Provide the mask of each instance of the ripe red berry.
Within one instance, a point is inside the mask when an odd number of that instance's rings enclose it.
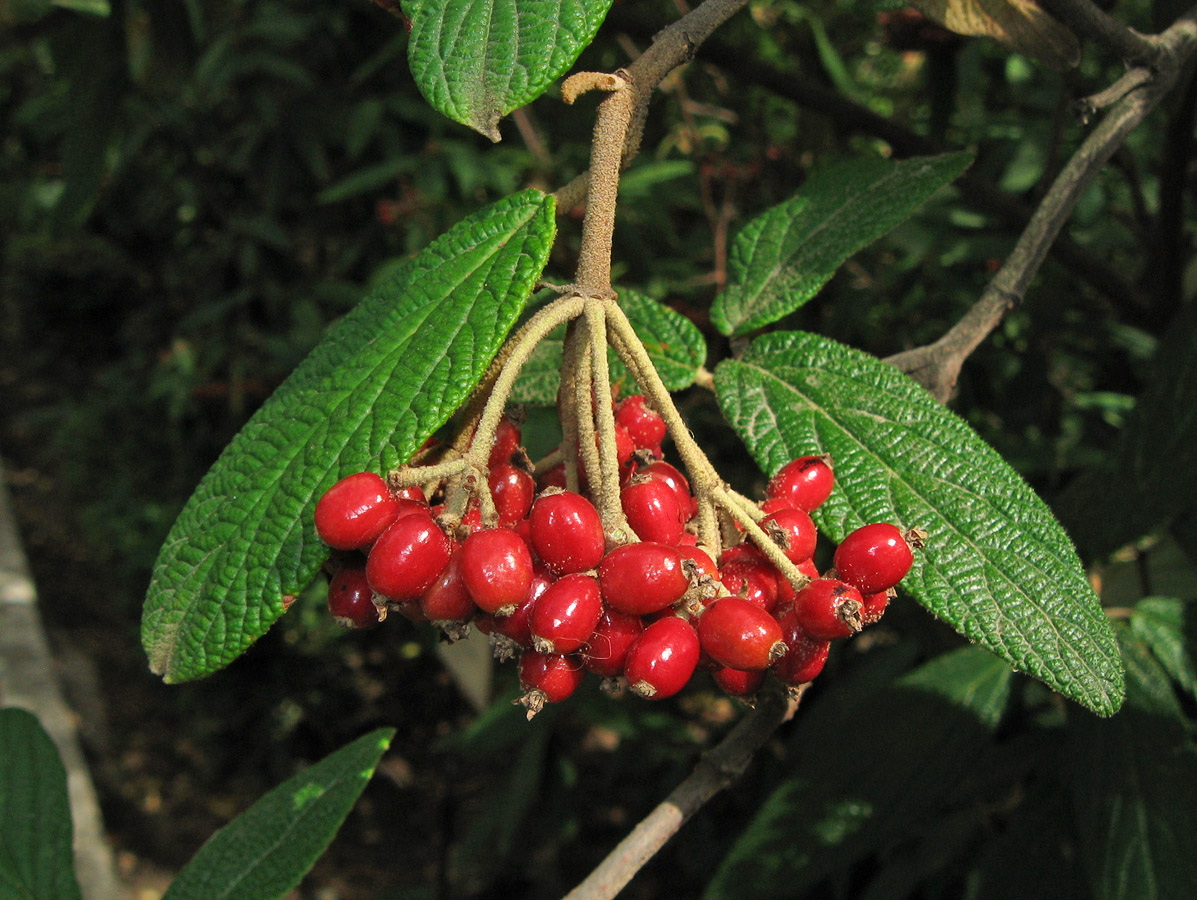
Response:
[[[679,508],[685,512],[687,520],[693,517],[694,512],[692,508],[694,501],[688,480],[678,469],[666,461],[658,459],[638,469],[637,474],[664,482],[672,488],[677,496]]]
[[[765,670],[785,652],[780,624],[770,614],[750,601],[735,596],[726,596],[718,599],[704,611],[698,622],[698,633],[702,649],[720,665],[742,670]]]
[[[585,670],[580,660],[573,656],[553,654],[542,654],[534,650],[528,650],[521,654],[518,666],[519,680],[526,693],[516,702],[527,707],[527,717],[530,721],[543,707],[545,703],[556,703],[568,698],[577,690],[585,677]]]
[[[711,673],[717,685],[729,696],[744,698],[749,698],[755,695],[763,681],[765,675],[764,671],[749,671],[720,666]]]
[[[346,550],[368,547],[397,519],[399,502],[391,494],[382,478],[374,472],[361,472],[343,478],[327,490],[317,503],[315,510],[315,526],[321,539],[335,549]]]
[[[488,483],[498,515],[498,525],[503,526],[512,526],[526,518],[535,494],[535,481],[527,472],[509,463],[502,463],[491,468]]]
[[[328,607],[338,624],[344,627],[363,628],[376,624],[380,621],[378,608],[373,601],[373,592],[369,585],[363,568],[348,565],[341,568],[332,578],[328,587],[327,601]]]
[[[594,632],[603,610],[598,583],[593,576],[578,574],[570,574],[560,578],[545,590],[531,610],[529,624],[534,648],[543,653],[570,653],[582,648]]]
[[[467,623],[477,611],[477,607],[466,589],[462,575],[462,554],[460,545],[455,548],[448,564],[437,580],[421,596],[419,600],[420,609],[428,620],[443,628],[455,623]]]
[[[634,442],[636,448],[647,448],[659,445],[666,435],[667,429],[664,419],[647,405],[643,395],[631,395],[618,403],[615,413],[615,421],[627,430]]]
[[[656,479],[636,476],[621,490],[621,504],[629,525],[641,540],[675,545],[682,536],[688,516],[688,510],[683,511],[680,507],[674,490],[665,483]]]
[[[882,591],[862,595],[862,602],[861,619],[864,626],[875,624],[883,615],[892,596],[896,594],[893,588]]]
[[[728,590],[734,594],[742,597],[767,612],[771,612],[775,609],[778,599],[778,581],[776,570],[764,561],[754,562],[747,559],[740,559],[723,565],[720,570],[720,580]]]
[[[505,414],[500,420],[496,428],[494,441],[488,457],[488,467],[493,469],[502,464],[510,463],[512,455],[518,451],[521,443],[521,427]]]
[[[396,488],[392,490],[393,495],[400,501],[411,501],[423,505],[426,511],[429,505],[421,487],[418,485],[410,485],[408,486]]]
[[[802,629],[811,636],[823,640],[834,640],[848,637],[861,630],[862,626],[860,611],[863,605],[860,592],[854,587],[836,579],[820,578],[813,581],[796,595],[793,606]]]
[[[609,608],[604,610],[583,654],[587,669],[604,678],[613,678],[622,674],[628,652],[645,628],[640,617]]]
[[[542,567],[534,566],[532,584],[525,598],[510,615],[498,617],[493,614],[480,612],[474,620],[479,630],[490,637],[495,658],[501,662],[515,657],[517,651],[533,647],[530,626],[530,615],[535,602],[556,579]]]
[[[813,556],[817,542],[817,530],[813,521],[808,513],[796,508],[780,508],[770,513],[759,522],[760,526],[778,545],[788,559],[796,564]]]
[[[685,620],[676,616],[665,616],[648,625],[630,649],[624,666],[624,675],[632,691],[647,699],[661,699],[674,695],[683,689],[697,668],[700,652],[699,639],[692,626]]]
[[[416,599],[434,583],[448,564],[453,544],[428,514],[414,514],[398,519],[375,542],[367,558],[366,573],[370,584],[375,591],[396,602]]]
[[[529,593],[533,575],[533,562],[526,544],[515,531],[504,527],[476,531],[467,537],[462,548],[461,572],[465,587],[479,608],[486,612],[502,615],[510,615]]]
[[[532,542],[537,554],[550,570],[559,575],[580,572],[597,567],[605,552],[605,539],[599,514],[591,502],[580,495],[569,491],[542,494],[534,503],[529,514]]]
[[[793,507],[809,513],[822,504],[829,497],[834,485],[834,475],[830,465],[830,458],[824,455],[799,457],[783,466],[771,479],[766,491],[768,497],[785,499]]]
[[[846,537],[834,553],[834,565],[838,578],[866,594],[878,593],[894,586],[908,573],[913,561],[911,549],[899,528],[889,523],[874,523],[858,528]]]
[[[802,629],[795,609],[789,608],[779,619],[787,649],[785,655],[774,665],[771,671],[783,684],[798,685],[810,682],[822,671],[829,654],[830,642],[812,637]]]
[[[618,546],[604,557],[599,567],[599,582],[603,598],[610,607],[628,614],[642,615],[665,609],[681,599],[690,582],[682,567],[682,553],[675,547],[649,541]]]

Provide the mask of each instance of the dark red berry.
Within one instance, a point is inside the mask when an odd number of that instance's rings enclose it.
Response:
[[[420,608],[427,620],[440,624],[468,622],[477,611],[477,607],[466,589],[462,575],[462,554],[460,545],[455,548],[448,564],[437,580],[421,596],[419,600]]]
[[[813,557],[817,542],[817,530],[813,521],[808,513],[796,508],[782,508],[770,513],[759,522],[760,526],[778,545],[789,560],[795,564]]]
[[[327,598],[328,607],[339,625],[344,627],[363,628],[376,624],[380,621],[378,608],[373,601],[373,592],[369,585],[363,568],[348,565],[341,568],[332,578],[329,584]]]
[[[343,478],[327,490],[317,503],[315,510],[315,526],[321,539],[335,549],[348,550],[368,547],[397,519],[399,502],[391,494],[382,478],[373,472],[361,472]]]
[[[892,587],[884,591],[862,595],[862,603],[861,618],[863,626],[868,626],[874,624],[881,619],[891,598],[896,593]]]
[[[834,565],[838,578],[867,594],[883,591],[897,584],[910,570],[913,560],[911,549],[899,527],[888,523],[874,523],[859,528],[849,534],[838,547],[834,556]]]
[[[505,414],[500,420],[496,428],[494,441],[488,459],[488,467],[493,469],[502,464],[510,463],[512,455],[518,451],[521,443],[521,427]]]
[[[488,483],[498,515],[498,525],[503,526],[512,526],[526,518],[535,495],[535,481],[527,472],[509,463],[502,463],[491,468]]]
[[[675,545],[682,536],[689,512],[680,509],[675,491],[667,484],[652,478],[637,476],[621,492],[621,504],[629,525],[641,540]]]
[[[683,689],[696,669],[700,653],[699,639],[693,627],[685,620],[676,616],[665,616],[648,625],[630,649],[624,666],[624,675],[632,691],[647,699],[661,699],[674,695]]]
[[[555,703],[566,699],[576,691],[584,679],[585,671],[580,659],[574,656],[540,653],[534,650],[528,650],[521,654],[518,666],[519,680],[526,693],[516,702],[527,707],[527,719],[531,719],[542,709],[545,703]]]
[[[798,685],[810,682],[822,671],[829,654],[830,642],[812,637],[802,629],[795,609],[791,608],[784,613],[779,620],[787,650],[784,656],[771,669],[776,678],[786,684]]]
[[[740,670],[726,667],[720,667],[713,670],[712,675],[716,683],[724,692],[730,696],[742,698],[749,698],[755,695],[764,679],[765,672]]]
[[[613,678],[622,674],[628,652],[645,628],[640,616],[620,612],[614,609],[605,609],[583,654],[586,667],[592,672],[604,678]]]
[[[812,581],[807,587],[797,593],[792,607],[803,630],[812,637],[824,640],[834,640],[849,637],[863,628],[860,612],[863,606],[861,594],[856,588],[837,579],[821,578]]]
[[[777,605],[778,597],[778,580],[775,568],[763,561],[757,562],[741,559],[722,565],[720,572],[720,580],[730,592],[742,597],[767,612],[772,612]]]
[[[770,481],[766,491],[768,497],[784,499],[793,507],[809,513],[821,505],[829,497],[834,485],[834,476],[828,456],[802,456],[788,463],[779,470]]]
[[[742,670],[765,670],[785,652],[780,624],[768,612],[750,601],[735,596],[726,596],[718,599],[704,611],[698,622],[698,633],[702,649],[720,665]]]
[[[610,607],[628,614],[641,615],[655,612],[670,606],[680,599],[688,587],[689,580],[682,566],[682,554],[676,547],[649,541],[618,546],[604,557],[599,567],[599,581],[603,598]]]
[[[526,544],[515,531],[505,528],[480,529],[467,537],[462,548],[461,570],[465,587],[479,608],[486,612],[502,615],[510,615],[528,594],[533,578],[533,562]]]
[[[532,542],[537,554],[550,570],[560,576],[596,568],[605,553],[605,539],[599,514],[591,502],[580,495],[569,491],[557,493],[546,493],[535,501],[529,514]]]
[[[636,448],[647,448],[659,445],[666,435],[667,429],[664,419],[657,413],[648,407],[643,395],[631,395],[618,403],[615,413],[616,422],[627,430],[634,442]]]
[[[556,579],[545,570],[534,565],[532,584],[526,597],[510,615],[498,617],[490,613],[479,613],[474,620],[480,631],[490,636],[495,658],[501,661],[513,658],[519,650],[531,648],[530,614],[535,602]]]
[[[580,649],[588,642],[597,625],[603,610],[598,583],[593,576],[579,574],[570,574],[560,578],[545,590],[532,609],[529,622],[534,648],[543,653],[570,653]]]
[[[375,591],[394,601],[400,602],[416,599],[436,581],[449,562],[453,544],[428,514],[414,514],[398,519],[377,539],[368,556],[366,570],[368,580]]]

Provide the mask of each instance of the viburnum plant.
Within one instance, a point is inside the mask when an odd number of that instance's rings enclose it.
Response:
[[[884,361],[814,333],[770,329],[817,294],[847,258],[897,225],[970,166],[968,151],[894,159],[867,155],[815,168],[794,195],[741,227],[730,246],[725,282],[710,308],[710,322],[733,350],[710,371],[704,335],[666,302],[612,282],[612,244],[621,174],[636,157],[654,90],[745,2],[706,0],[657,35],[644,53],[616,72],[574,72],[559,87],[566,104],[598,97],[589,168],[557,191],[523,190],[475,212],[425,248],[339,322],[231,442],[186,505],[161,551],[144,608],[142,638],[153,669],[171,683],[205,677],[237,659],[323,574],[330,613],[345,625],[391,627],[395,612],[459,639],[473,627],[490,634],[498,658],[516,661],[527,717],[594,684],[654,701],[675,695],[707,670],[725,692],[756,704],[686,782],[576,891],[579,897],[612,896],[701,803],[730,782],[777,727],[795,714],[805,686],[819,675],[832,645],[876,623],[894,598],[917,603],[979,647],[937,659],[914,675],[994,725],[1016,669],[1103,717],[1117,711],[1126,692],[1118,641],[1067,534],[1024,479],[944,404],[963,362],[1024,292],[1086,184],[1173,83],[1195,42],[1191,15],[1156,38],[1117,32],[1083,0],[1044,3],[1069,26],[1132,63],[1131,80],[1090,103],[1111,110],[1067,164],[977,305],[943,339]],[[500,119],[544,93],[568,71],[602,25],[610,0],[523,0],[515,4],[376,0],[406,20],[411,71],[429,104],[496,141]],[[333,834],[386,746],[387,733],[375,731],[287,784],[213,839],[168,892],[168,898],[216,896],[212,872],[253,897],[279,897],[295,884]],[[673,397],[693,385],[708,391],[769,482],[762,498],[733,491],[692,434]],[[556,406],[562,437],[557,449],[534,461],[522,447],[517,405]],[[545,275],[560,213],[585,208],[577,268],[556,280]],[[1041,40],[1023,51],[1068,58],[1073,34],[1033,6]],[[748,840],[721,872],[728,883],[754,846]],[[815,564],[819,536],[838,545],[827,567]]]

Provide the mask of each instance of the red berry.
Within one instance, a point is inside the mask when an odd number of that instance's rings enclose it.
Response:
[[[641,540],[675,545],[681,537],[688,517],[688,511],[680,509],[675,491],[665,483],[654,479],[637,476],[621,492],[621,504],[629,525]]]
[[[589,500],[573,492],[563,491],[558,493],[544,494],[535,501],[529,514],[532,542],[537,554],[551,571],[559,575],[575,573],[595,568],[603,557],[605,550],[605,539],[599,514]]]
[[[763,681],[765,673],[761,671],[752,671],[742,670],[726,667],[719,667],[711,673],[717,685],[729,696],[744,698],[753,697]]]
[[[783,683],[797,685],[812,681],[823,669],[829,654],[830,642],[811,637],[801,628],[796,610],[792,608],[786,611],[779,620],[787,650],[785,654],[772,668],[773,674]]]
[[[883,591],[862,595],[862,602],[861,619],[864,626],[875,624],[883,615],[891,598],[895,593],[893,587]]]
[[[768,497],[784,499],[793,507],[809,513],[822,504],[829,497],[834,485],[834,475],[830,465],[830,458],[826,456],[802,456],[788,463],[779,470],[770,481],[766,491]]]
[[[518,451],[521,443],[521,427],[505,414],[500,420],[496,428],[494,441],[488,459],[488,467],[493,469],[502,464],[510,463],[512,455]]]
[[[649,624],[630,649],[624,666],[624,675],[632,691],[647,699],[661,699],[674,695],[683,689],[696,669],[700,653],[699,639],[692,626],[685,620],[676,616],[665,616]]]
[[[543,491],[548,488],[559,488],[565,490],[567,483],[564,461],[543,472],[539,477],[537,481],[537,491]]]
[[[556,703],[568,698],[577,690],[585,677],[585,669],[577,657],[554,654],[542,654],[534,650],[529,650],[521,654],[518,666],[519,680],[526,693],[517,702],[525,706],[529,721],[540,711],[545,703]]]
[[[846,537],[835,552],[834,561],[837,577],[867,594],[883,591],[895,585],[908,573],[913,561],[912,551],[898,526],[887,523],[874,523],[858,528]]]
[[[398,504],[379,475],[371,472],[361,472],[343,478],[327,490],[317,503],[315,510],[315,526],[321,539],[335,549],[346,550],[365,548],[374,542],[397,518]]]
[[[535,602],[554,581],[555,577],[542,568],[538,570],[534,564],[532,584],[526,597],[509,616],[498,617],[489,613],[479,613],[474,620],[480,631],[490,636],[496,660],[504,661],[514,657],[517,650],[531,648],[532,638],[530,628],[530,615]]]
[[[543,653],[570,653],[582,648],[594,632],[603,610],[597,579],[588,575],[572,574],[561,577],[542,594],[531,611],[529,623],[534,648]]]
[[[327,598],[328,607],[339,625],[344,627],[363,628],[376,624],[380,621],[378,609],[373,600],[373,592],[369,585],[363,568],[348,565],[341,568],[332,578],[329,584]]]
[[[527,546],[517,533],[507,528],[494,528],[476,531],[467,537],[462,548],[461,570],[465,587],[479,608],[486,612],[502,615],[510,615],[526,597],[532,583],[533,565]]]
[[[461,623],[468,622],[477,611],[477,607],[466,589],[462,575],[462,554],[460,544],[454,550],[449,562],[440,576],[421,596],[419,600],[420,608],[427,620],[438,624]]]
[[[667,608],[679,600],[687,589],[689,580],[683,569],[682,556],[677,548],[656,542],[646,541],[617,547],[604,557],[599,567],[599,582],[603,598],[610,607],[628,614],[643,615]]]
[[[640,617],[608,608],[603,612],[583,654],[586,668],[603,678],[613,678],[622,674],[628,652],[645,628]]]
[[[669,484],[677,496],[679,506],[687,515],[687,520],[693,516],[692,506],[694,499],[691,494],[688,480],[678,469],[666,461],[658,459],[638,469],[636,473]]]
[[[422,489],[419,485],[411,485],[392,490],[394,496],[401,501],[411,501],[422,505],[426,510],[428,507],[428,503]]]
[[[736,669],[751,670],[764,670],[785,652],[780,624],[770,614],[750,601],[735,596],[726,596],[718,599],[705,610],[699,620],[698,633],[702,649],[721,665]]]
[[[793,606],[802,629],[811,636],[823,640],[834,640],[848,637],[861,630],[862,626],[860,611],[863,605],[860,592],[854,587],[836,579],[821,578],[813,581],[796,595]]]
[[[744,598],[767,612],[772,612],[778,602],[778,581],[775,568],[763,561],[755,562],[744,559],[724,564],[720,570],[720,580],[729,591]]]
[[[453,544],[428,514],[415,514],[398,519],[375,542],[367,558],[366,572],[369,582],[375,591],[397,602],[416,599],[434,583],[448,564]]]
[[[809,514],[799,509],[791,508],[781,508],[772,512],[760,521],[760,526],[770,537],[775,539],[785,555],[791,562],[798,563],[813,556],[817,542],[817,531],[814,523]]]
[[[666,423],[660,415],[648,407],[643,395],[631,395],[618,403],[615,413],[616,422],[627,430],[634,442],[636,448],[648,448],[659,444],[665,438],[667,431]]]
[[[526,518],[535,494],[535,482],[531,475],[509,463],[502,463],[491,468],[488,483],[498,515],[498,525],[503,526],[512,526]]]
[[[693,565],[687,568],[693,568],[696,577],[708,576],[715,580],[719,580],[720,576],[719,570],[709,553],[703,547],[691,546],[682,550],[683,560],[689,560]]]

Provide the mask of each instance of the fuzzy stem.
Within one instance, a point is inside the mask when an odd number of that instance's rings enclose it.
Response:
[[[749,499],[720,486],[714,493],[714,501],[736,520],[768,559],[787,579],[796,591],[805,587],[811,579],[797,569],[781,549],[758,524],[750,507],[756,508]]]
[[[597,299],[587,299],[585,311],[592,361],[591,366],[594,389],[594,411],[597,430],[601,470],[601,481],[596,490],[599,510],[606,532],[617,544],[635,539],[622,510],[619,462],[617,452],[613,399],[610,381],[606,319],[603,308],[607,303]]]
[[[563,434],[562,447],[565,463],[566,489],[575,492],[580,492],[579,461],[579,409],[572,399],[576,393],[576,387],[579,376],[579,359],[584,347],[582,343],[582,322],[575,320],[569,324],[564,343],[559,396],[563,401],[559,410]]]

